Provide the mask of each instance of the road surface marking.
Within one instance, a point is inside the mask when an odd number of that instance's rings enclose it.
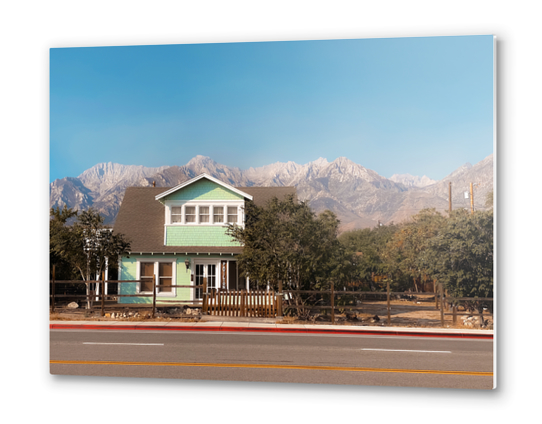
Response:
[[[147,346],[162,346],[165,344],[161,343],[115,343],[95,342],[83,342],[83,344],[96,345],[128,345]]]
[[[420,370],[398,369],[369,368],[349,367],[315,366],[293,365],[257,364],[239,364],[217,363],[186,363],[164,362],[134,362],[112,361],[87,361],[65,360],[51,360],[49,364],[68,365],[118,365],[141,366],[164,366],[187,367],[208,367],[231,368],[287,369],[292,370],[314,370],[337,371],[364,372],[378,372],[401,373],[428,374],[460,375],[469,376],[493,376],[493,372],[458,371],[436,370]]]
[[[371,351],[378,351],[397,352],[411,352],[430,353],[453,353],[450,351],[438,351],[418,350],[409,350],[389,349],[378,349],[364,348],[360,350]]]

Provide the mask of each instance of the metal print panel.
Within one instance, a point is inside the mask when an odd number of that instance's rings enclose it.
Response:
[[[494,278],[495,132],[495,39],[492,35],[472,36],[69,48],[50,49],[50,373],[69,375],[476,389],[492,389],[496,386],[494,336],[496,322]]]

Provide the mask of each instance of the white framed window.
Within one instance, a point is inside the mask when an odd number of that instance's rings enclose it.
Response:
[[[199,223],[209,223],[210,221],[209,217],[210,219],[209,213],[210,207],[208,206],[199,206]]]
[[[178,206],[176,207],[172,207],[171,210],[171,222],[174,223],[181,223],[182,221],[182,207]]]
[[[156,292],[157,296],[175,297],[176,293],[174,286],[176,283],[176,259],[160,259],[142,258],[137,260],[137,268],[136,279],[141,281],[139,282],[137,288],[137,293],[146,294],[153,294],[153,277],[155,277],[156,285],[158,286]]]
[[[227,224],[233,224],[244,225],[244,217],[240,211],[244,203],[238,201],[206,202],[199,202],[195,201],[185,204],[174,202],[166,205],[166,225],[197,225],[224,226]]]
[[[230,223],[237,223],[238,221],[238,210],[237,206],[228,206],[227,209],[227,222]]]
[[[213,209],[213,223],[223,223],[224,221],[224,206],[214,206]]]
[[[185,222],[188,223],[196,223],[196,206],[185,206]]]
[[[153,288],[154,266],[154,262],[146,262],[142,261],[138,263],[139,273],[139,277],[136,279],[141,280],[138,292],[153,292]]]

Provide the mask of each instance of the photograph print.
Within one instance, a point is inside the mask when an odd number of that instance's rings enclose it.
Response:
[[[464,389],[495,389],[494,245],[496,192],[495,39],[493,35],[50,48],[50,224],[49,239],[50,373],[56,375]]]

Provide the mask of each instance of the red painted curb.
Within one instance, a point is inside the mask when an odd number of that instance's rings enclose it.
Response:
[[[247,332],[270,333],[293,333],[326,334],[357,335],[375,335],[398,336],[425,337],[463,338],[468,339],[493,339],[493,334],[446,333],[408,332],[400,331],[337,330],[294,328],[290,329],[284,328],[233,327],[215,326],[198,327],[190,326],[162,326],[136,325],[124,325],[120,326],[112,325],[72,324],[50,324],[50,329],[70,329],[93,330],[113,330],[168,331],[195,331],[224,332]]]

